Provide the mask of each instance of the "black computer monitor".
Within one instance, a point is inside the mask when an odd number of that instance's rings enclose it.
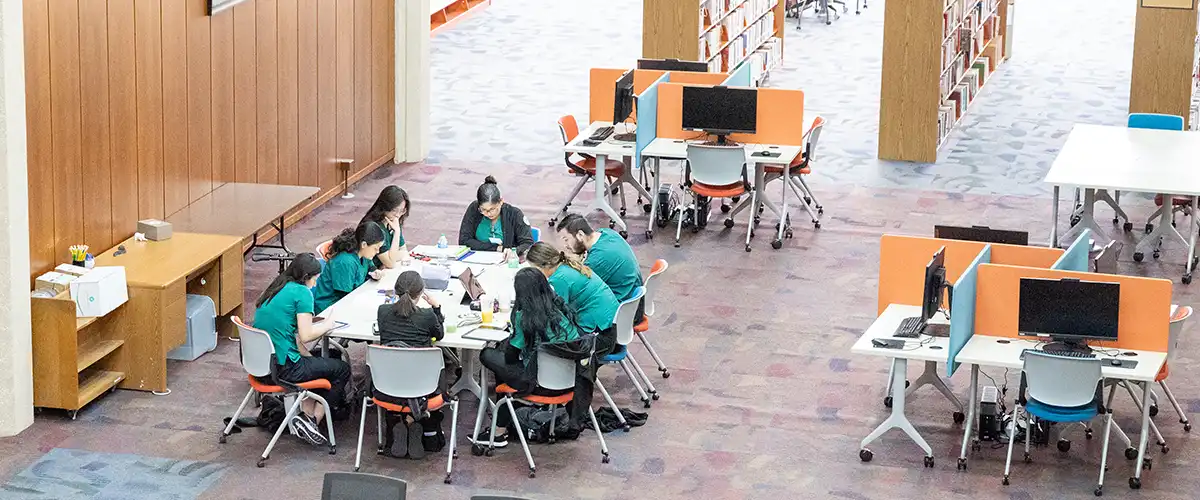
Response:
[[[613,117],[612,122],[614,126],[625,121],[632,112],[633,108],[633,86],[634,72],[631,70],[623,74],[615,83]]]
[[[707,72],[709,71],[708,63],[696,61],[684,61],[676,59],[639,59],[637,63],[637,69],[653,70],[672,71]]]
[[[986,226],[974,226],[968,227],[940,225],[934,225],[934,238],[971,241],[991,243],[1028,246],[1028,232],[1022,231],[992,229]]]
[[[1059,279],[1021,278],[1019,288],[1018,334],[1025,336],[1049,337],[1055,343],[1042,347],[1048,351],[1067,349],[1072,350],[1087,350],[1085,342],[1089,340],[1115,341],[1118,337],[1118,327],[1120,290],[1119,283],[1082,281],[1077,279]]]
[[[943,325],[934,325],[927,322],[935,316],[941,306],[943,291],[947,288],[945,262],[945,249],[943,245],[933,256],[925,268],[923,291],[921,319],[926,323],[923,333],[934,336],[943,336],[948,333],[948,329]]]
[[[726,136],[732,133],[752,133],[756,131],[757,115],[757,89],[724,87],[684,86],[682,94],[682,128],[689,130],[703,131],[717,136],[719,144],[724,144]]]

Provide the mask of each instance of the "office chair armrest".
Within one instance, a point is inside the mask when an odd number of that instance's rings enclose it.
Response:
[[[1103,415],[1107,412],[1105,404],[1103,389],[1104,385],[1104,379],[1102,378],[1097,384],[1094,398],[1096,405],[1098,413]]]
[[[586,175],[588,174],[586,170],[580,167],[571,161],[571,156],[575,153],[565,153],[565,163],[569,170],[573,172],[578,175]],[[580,154],[578,155],[586,159],[593,159],[588,155]]]
[[[683,186],[688,187],[692,186],[691,174],[690,165],[690,161],[684,158],[684,177]]]
[[[746,191],[748,191],[752,188],[748,176],[748,166],[745,162],[742,167],[742,174],[743,186]]]

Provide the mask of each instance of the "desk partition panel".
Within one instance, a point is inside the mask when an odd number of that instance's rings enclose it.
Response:
[[[756,132],[752,134],[731,134],[730,139],[738,142],[747,143],[804,146],[804,92],[799,90],[760,88],[757,91],[757,115]],[[676,76],[678,72],[672,72],[671,82],[659,85],[658,117],[657,136],[672,139],[695,139],[703,137],[703,133],[682,129],[682,90],[684,86]]]
[[[1053,265],[1052,269],[1068,271],[1085,272],[1090,271],[1090,251],[1092,246],[1090,229],[1083,229],[1079,236]]]
[[[638,106],[636,110],[638,126],[636,130],[635,159],[635,168],[642,168],[641,151],[656,138],[658,90],[659,85],[668,81],[673,73],[665,73],[638,94]],[[656,192],[650,195],[657,196]]]
[[[878,292],[878,314],[882,314],[889,304],[921,305],[922,301],[925,268],[939,248],[946,246],[945,266],[947,273],[946,280],[955,283],[987,245],[983,243],[922,237],[891,235],[885,235],[881,238]]]
[[[975,321],[978,267],[982,264],[990,262],[992,246],[988,245],[982,250],[965,270],[954,284],[950,299],[952,304],[948,351],[947,376],[952,376],[957,367],[956,356],[967,343],[974,333],[974,327]]]
[[[991,263],[1039,268],[1050,268],[1063,254],[1063,249],[1055,248],[1001,244],[991,244],[992,249],[991,256]]]
[[[628,69],[592,68],[589,73],[589,114],[586,120],[580,120],[579,125],[582,132],[593,121],[608,121],[612,119],[614,100],[615,83]],[[637,74],[635,74],[635,94],[637,89]]]
[[[754,85],[751,76],[751,69],[752,65],[749,60],[739,66],[727,76],[729,77],[720,84],[724,86],[745,87],[753,87]]]
[[[1041,278],[1052,279],[1073,278],[1085,281],[1113,282],[1120,285],[1118,341],[1097,344],[1106,347],[1166,352],[1168,344],[1168,330],[1172,293],[1172,281],[1162,279],[1056,270],[994,264],[980,264],[978,269],[974,332],[984,335],[1018,338],[1019,286],[1021,278]]]

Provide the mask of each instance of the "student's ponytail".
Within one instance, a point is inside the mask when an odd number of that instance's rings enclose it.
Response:
[[[333,239],[330,251],[331,257],[341,253],[357,253],[363,244],[371,245],[382,242],[384,238],[383,228],[378,224],[370,221],[359,224],[356,229],[346,228],[339,235]]]
[[[579,272],[585,276],[590,278],[592,274],[591,270],[579,259],[556,249],[550,245],[544,242],[535,242],[526,253],[526,260],[537,267],[545,269],[551,269],[559,265],[565,264]]]
[[[359,245],[355,235],[355,229],[351,228],[346,228],[333,239],[330,248],[330,253],[331,257],[340,253],[355,253],[359,250]]]

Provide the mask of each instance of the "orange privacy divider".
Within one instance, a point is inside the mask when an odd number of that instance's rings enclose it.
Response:
[[[923,296],[925,267],[939,248],[946,246],[945,264],[947,281],[954,283],[987,245],[983,243],[976,242],[893,235],[885,235],[881,238],[880,249],[880,267],[878,289],[878,313],[881,314],[889,304],[921,305]]]
[[[756,134],[734,134],[729,137],[736,142],[750,143],[786,145],[804,145],[804,92],[797,90],[758,88]],[[684,85],[678,82],[676,76],[682,72],[672,72],[672,81],[659,86],[657,136],[672,139],[696,139],[702,137],[702,133],[684,130],[682,126],[682,90]],[[698,76],[702,74],[691,73]]]
[[[991,263],[998,264],[1044,268],[1049,269],[1062,255],[1065,250],[1054,248],[1002,244],[1001,244],[991,244]]]
[[[587,121],[580,121],[579,126],[582,132],[592,121],[611,121],[613,112],[615,83],[628,69],[591,68],[589,76],[589,115]],[[634,113],[628,117],[631,122],[636,118]]]
[[[678,83],[712,85],[720,85],[729,75],[722,73],[707,73],[680,71],[670,71],[671,76],[669,81]],[[640,94],[667,72],[662,70],[643,70],[639,69],[634,71],[634,92],[636,96]]]
[[[1166,351],[1168,346],[1168,331],[1173,282],[1167,280],[1117,275],[1086,273],[994,264],[982,264],[979,268],[976,302],[975,334],[1018,338],[1019,286],[1020,278],[1046,278],[1050,279],[1075,278],[1084,281],[1114,282],[1120,285],[1118,338],[1116,342],[1089,342],[1106,347],[1154,351]]]

